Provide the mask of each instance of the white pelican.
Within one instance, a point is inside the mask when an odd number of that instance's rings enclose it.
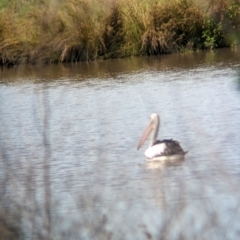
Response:
[[[155,113],[152,113],[150,117],[150,122],[141,139],[138,145],[137,149],[139,149],[143,144],[150,133],[152,130],[152,135],[151,135],[149,148],[145,151],[146,160],[149,161],[173,160],[184,160],[184,155],[188,152],[184,152],[179,143],[180,142],[171,139],[169,140],[156,140],[157,138],[159,128],[160,120],[159,115]]]

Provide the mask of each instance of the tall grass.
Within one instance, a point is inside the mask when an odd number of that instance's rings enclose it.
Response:
[[[59,1],[36,0],[8,1],[0,0],[0,65],[43,62],[68,62],[87,61],[99,58],[114,58],[135,55],[146,55],[168,53],[179,51],[202,49],[208,49],[229,46],[238,43],[238,32],[240,24],[240,3],[236,0],[207,0],[201,3],[193,0],[160,0],[156,1],[150,0],[133,1],[121,0],[116,1],[106,0],[99,1],[95,0],[81,0]]]
[[[148,53],[150,54],[167,53],[172,52],[179,51],[184,48],[189,48],[193,49],[197,48],[201,48],[201,37],[203,22],[203,16],[196,6],[195,7],[191,1],[180,1],[176,2],[170,1],[171,2],[160,3],[156,3],[154,7],[151,12],[153,19],[151,27],[145,32],[142,38],[143,40],[143,45]]]

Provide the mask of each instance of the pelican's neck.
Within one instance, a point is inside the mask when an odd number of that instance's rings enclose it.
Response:
[[[157,139],[158,132],[159,130],[159,126],[160,122],[159,117],[157,114],[155,118],[154,116],[153,123],[153,128],[151,136],[150,143],[149,147],[151,147]]]

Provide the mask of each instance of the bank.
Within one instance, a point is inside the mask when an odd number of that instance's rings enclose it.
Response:
[[[196,0],[134,0],[130,1],[124,0],[115,1],[111,0],[79,0],[61,1],[33,0],[12,1],[0,0],[0,65],[48,63],[91,61],[97,59],[107,59],[133,56],[167,54],[175,52],[193,51],[227,47],[237,45],[239,41],[240,19],[240,4],[238,0],[207,0],[202,3]]]

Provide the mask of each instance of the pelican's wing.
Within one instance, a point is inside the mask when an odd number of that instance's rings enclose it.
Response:
[[[163,143],[164,143],[166,147],[165,148],[163,155],[168,156],[178,154],[185,154],[185,153],[180,145],[178,141],[170,139],[171,140],[167,140],[157,141]]]

